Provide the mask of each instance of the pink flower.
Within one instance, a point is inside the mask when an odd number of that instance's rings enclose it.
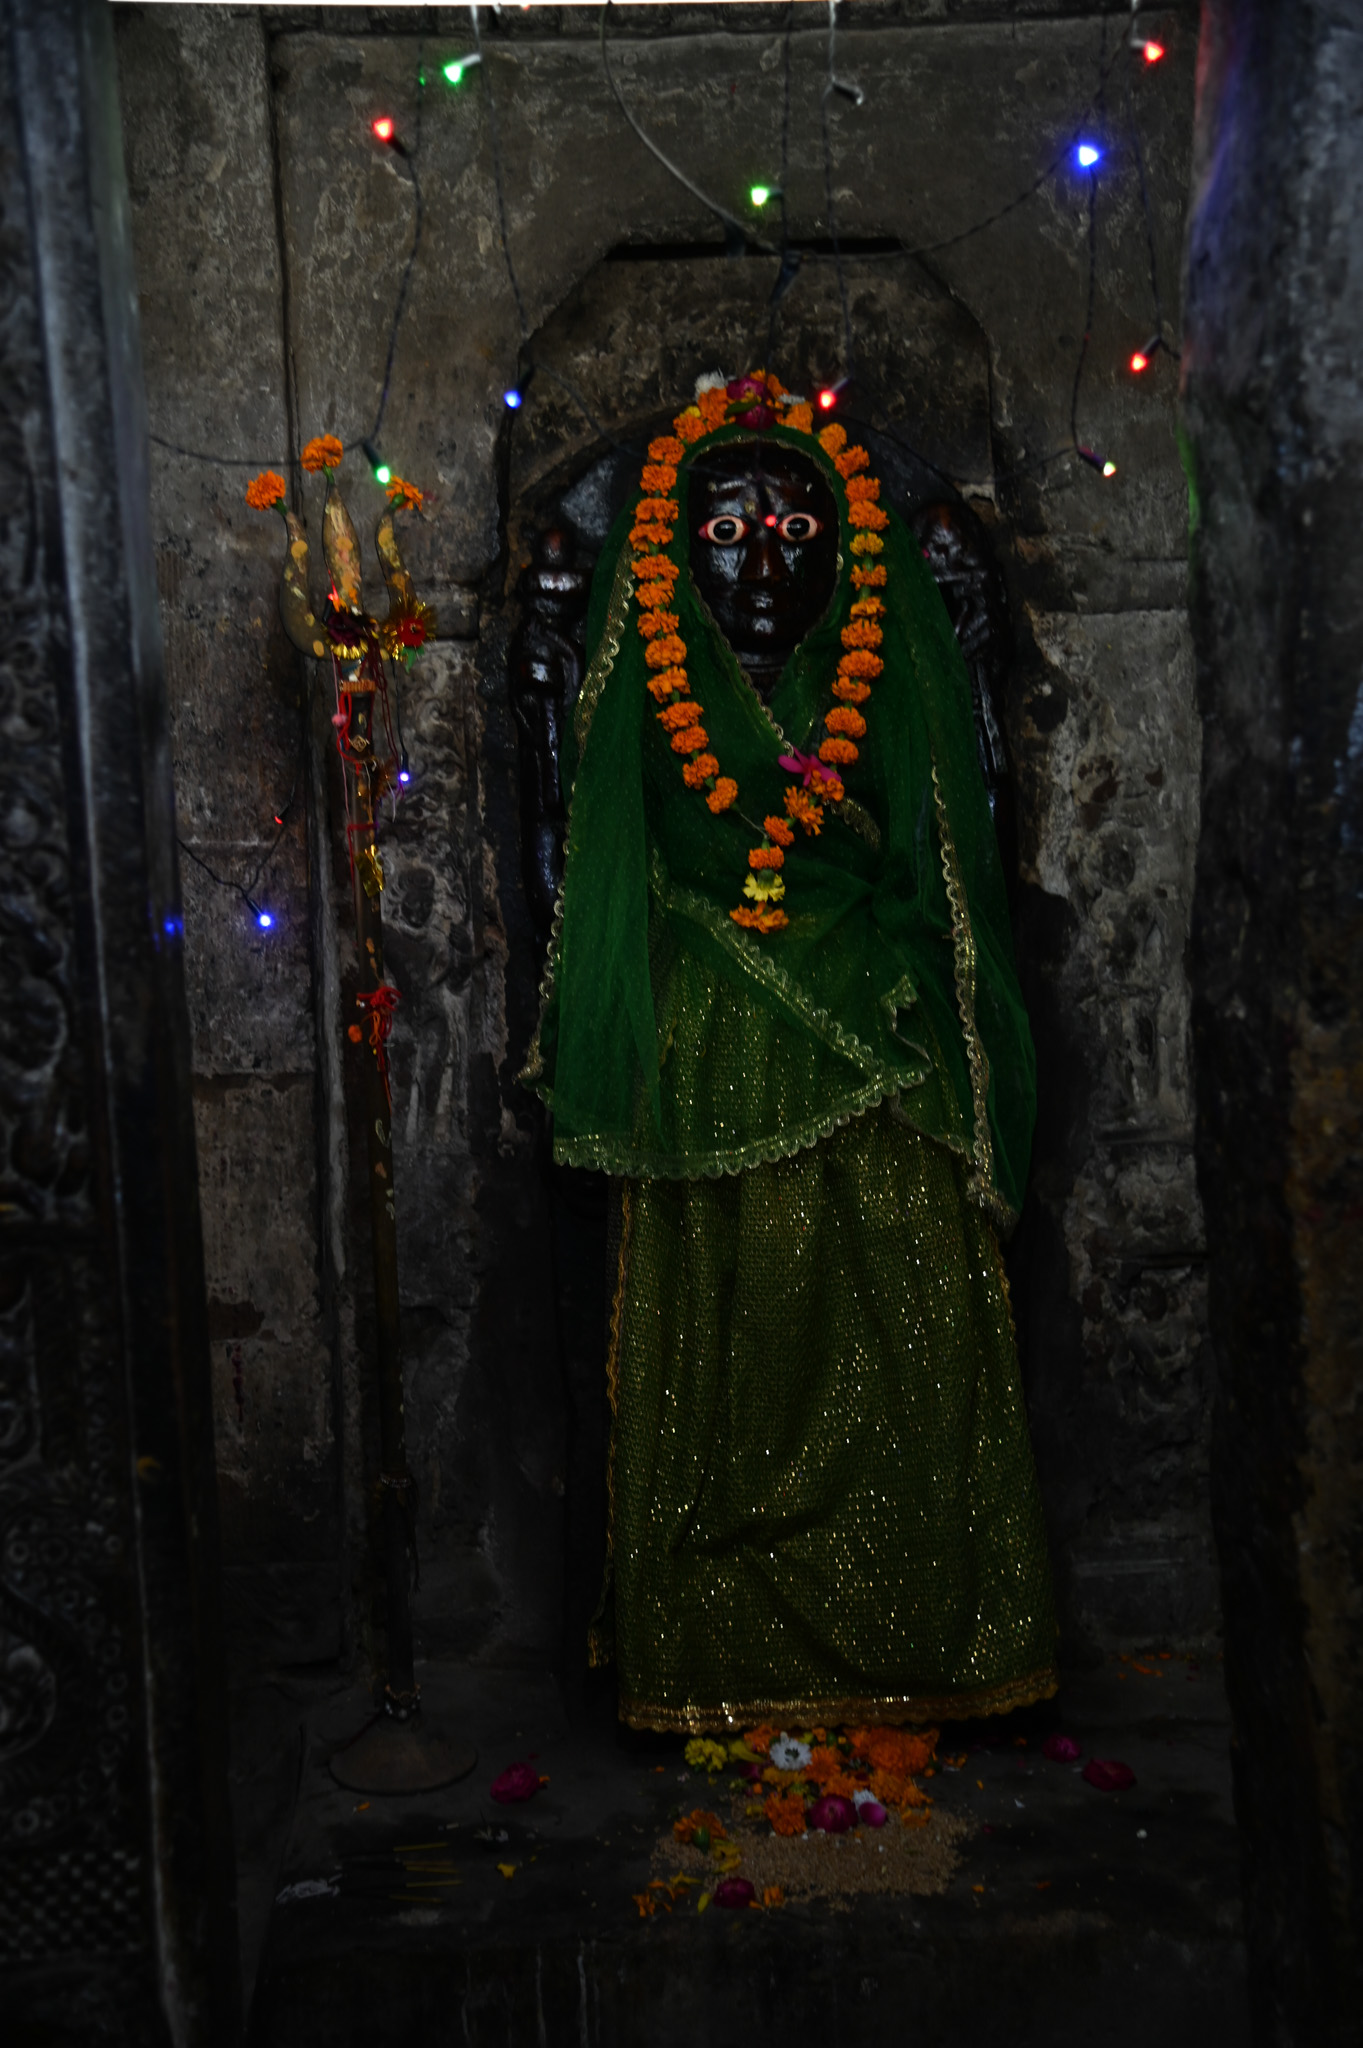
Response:
[[[500,1803],[517,1803],[531,1798],[540,1788],[540,1776],[529,1763],[515,1763],[505,1770],[492,1782],[491,1797]]]
[[[1061,1762],[1074,1762],[1082,1755],[1082,1748],[1074,1738],[1063,1734],[1052,1734],[1045,1739],[1042,1746],[1043,1755],[1050,1760]]]
[[[816,1801],[808,1810],[806,1818],[808,1828],[836,1834],[848,1831],[856,1825],[857,1813],[853,1802],[839,1795],[830,1794]]]
[[[1136,1781],[1134,1772],[1122,1761],[1093,1758],[1085,1765],[1082,1775],[1086,1782],[1103,1791],[1122,1791],[1134,1785]]]
[[[815,755],[794,751],[788,755],[779,757],[779,765],[790,773],[802,775],[804,788],[816,787],[838,781],[837,772],[829,768]]]
[[[716,1906],[731,1909],[744,1909],[755,1903],[756,1893],[754,1885],[745,1878],[731,1876],[722,1880],[717,1886],[713,1895],[713,1902]]]
[[[860,1824],[877,1828],[884,1826],[888,1818],[886,1808],[874,1798],[856,1801],[857,1818]]]
[[[767,396],[763,380],[750,375],[732,380],[726,385],[726,395],[732,402],[751,397],[754,402],[748,409],[733,415],[736,421],[757,431],[764,431],[775,423],[776,415],[774,410],[767,402]]]

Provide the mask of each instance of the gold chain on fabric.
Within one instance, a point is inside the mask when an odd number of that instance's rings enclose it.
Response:
[[[776,1718],[789,1727],[875,1722],[892,1724],[941,1722],[1006,1713],[1054,1696],[1058,1688],[1058,1674],[1048,1666],[1022,1677],[986,1687],[931,1696],[902,1696],[780,1699],[768,1698],[671,1709],[621,1697],[620,1718],[633,1728],[660,1733],[678,1732],[739,1731]]]
[[[1017,1218],[995,1190],[993,1151],[988,1118],[989,1062],[977,1029],[975,1003],[977,953],[964,886],[935,761],[932,776],[942,858],[944,882],[952,917],[956,991],[971,1080],[974,1134],[971,1155],[974,1167],[967,1192],[999,1227],[1010,1230]]]
[[[588,1667],[597,1669],[613,1661],[613,1645],[603,1624],[613,1576],[616,1492],[616,1461],[618,1422],[622,1314],[626,1291],[633,1216],[633,1187],[628,1180],[621,1187],[621,1234],[616,1283],[610,1319],[606,1379],[610,1424],[607,1454],[607,1510],[603,1580],[600,1597],[588,1629]]]

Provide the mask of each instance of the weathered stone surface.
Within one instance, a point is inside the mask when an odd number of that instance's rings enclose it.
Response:
[[[1247,1939],[1259,2042],[1326,2048],[1356,2038],[1361,1989],[1359,1846],[1363,1839],[1363,1630],[1361,1626],[1363,1287],[1363,701],[1358,690],[1363,581],[1358,574],[1363,408],[1357,340],[1363,309],[1362,39],[1349,11],[1314,1],[1285,11],[1259,0],[1214,0],[1205,8],[1196,202],[1188,244],[1189,337],[1184,398],[1195,509],[1193,607],[1207,748],[1192,948],[1199,1171],[1211,1245],[1210,1310],[1216,1385],[1213,1492],[1224,1586],[1238,1812],[1245,1854]]]
[[[414,210],[408,163],[375,144],[368,121],[390,111],[414,156],[427,211],[380,437],[386,458],[428,494],[403,543],[443,631],[401,685],[412,793],[385,834],[388,946],[403,1000],[392,1050],[411,1449],[421,1485],[419,1635],[485,1658],[544,1659],[556,1652],[567,1421],[552,1319],[549,1233],[532,1106],[514,1083],[534,1023],[537,958],[519,882],[515,752],[504,678],[516,576],[544,510],[683,398],[695,374],[766,353],[774,258],[725,259],[715,217],[641,148],[609,94],[587,10],[485,20],[485,67],[449,92],[435,59],[470,46],[467,15],[310,10],[267,15],[269,94],[257,24],[158,7],[124,32],[138,75],[124,92],[140,181],[154,388],[185,445],[195,404],[240,454],[372,428]],[[839,70],[868,89],[829,115],[857,376],[846,409],[938,465],[990,524],[1023,632],[1010,724],[1023,824],[1022,961],[1042,1055],[1042,1114],[1033,1197],[1012,1258],[1023,1350],[1071,1651],[1087,1655],[1119,1635],[1199,1638],[1215,1625],[1206,1524],[1201,1226],[1191,1176],[1184,980],[1198,737],[1182,611],[1186,492],[1174,442],[1171,358],[1134,380],[1124,363],[1155,323],[1129,111],[1142,135],[1157,261],[1172,317],[1188,153],[1192,9],[1161,11],[1167,62],[1148,74],[1100,20],[1066,4],[992,12],[926,3],[859,7],[839,35]],[[201,1072],[227,1082],[320,1072],[316,1155],[349,1580],[361,1632],[377,1611],[364,1559],[376,1429],[366,1372],[367,1220],[350,1178],[344,1100],[350,925],[335,768],[320,767],[310,869],[286,835],[276,876],[287,945],[264,950],[223,894],[195,904]],[[287,760],[296,691],[271,639],[274,530],[184,463],[163,473],[167,606],[180,690],[186,814],[221,873],[274,794],[262,764]],[[780,161],[783,11],[622,8],[611,54],[623,96],[689,174],[737,209]],[[835,376],[847,366],[818,128],[827,36],[801,15],[792,44],[790,227],[813,246],[776,316],[776,364],[793,381]],[[1087,182],[1061,156],[1107,61],[1095,316],[1076,422],[1082,439],[1118,460],[1115,483],[1064,455],[1088,289]],[[226,714],[220,642],[260,684],[252,716],[269,719],[247,763]],[[488,121],[488,85],[497,99],[509,237],[530,331],[523,339],[500,245]],[[300,1353],[296,1435],[268,1481],[261,1447],[251,1485],[281,1483],[317,1408],[316,1358]],[[320,1243],[302,1194],[290,1329],[300,1329]],[[357,460],[342,473],[364,539],[382,500]],[[223,1452],[243,1471],[226,1353],[218,1362]],[[278,1156],[281,1188],[310,1189],[313,1169],[293,1150]],[[246,1096],[220,1144],[250,1150]],[[539,363],[513,424],[500,394]],[[936,245],[920,262],[880,259],[893,242]],[[309,954],[293,965],[306,883],[312,924]],[[603,506],[582,504],[580,531],[599,545]],[[311,711],[320,745],[330,710],[320,684]],[[236,103],[248,109],[238,140],[219,133]],[[278,143],[276,223],[265,112]],[[301,496],[315,527],[321,490],[309,480]]]

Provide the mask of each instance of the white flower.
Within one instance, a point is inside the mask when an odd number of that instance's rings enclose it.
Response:
[[[859,1810],[867,1805],[876,1805],[880,1803],[869,1788],[863,1787],[856,1790],[852,1795],[853,1803]]]
[[[782,1733],[772,1740],[770,1751],[770,1759],[773,1766],[784,1771],[795,1771],[804,1769],[810,1763],[812,1753],[810,1747],[789,1735]]]
[[[715,389],[725,389],[729,381],[723,372],[718,371],[703,374],[697,378],[695,385],[695,396],[697,400],[707,391]]]

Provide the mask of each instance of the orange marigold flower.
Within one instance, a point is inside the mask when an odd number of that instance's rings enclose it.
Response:
[[[830,764],[851,765],[859,758],[859,750],[850,740],[834,737],[822,741],[819,750],[819,759]]]
[[[845,796],[845,789],[841,780],[835,774],[831,780],[826,779],[821,782],[821,794],[826,802],[838,803],[843,801]],[[825,742],[825,745],[833,743]]]
[[[710,754],[704,752],[685,764],[683,770],[683,780],[689,788],[699,788],[711,779],[717,776],[719,765],[717,758]]]
[[[794,840],[793,830],[784,819],[774,815],[765,817],[763,824],[766,835],[778,846],[789,846]]]
[[[698,407],[693,406],[685,410],[674,421],[674,431],[683,444],[690,445],[703,436],[707,429]]]
[[[286,484],[284,478],[271,470],[266,470],[251,480],[245,489],[245,501],[250,509],[270,509],[283,501],[286,495]]]
[[[650,463],[644,466],[641,473],[641,484],[645,491],[661,495],[670,492],[676,481],[676,470],[675,465]]]
[[[662,634],[674,634],[679,624],[678,616],[662,610],[649,610],[641,613],[638,622],[639,633],[646,639],[652,639]]]
[[[852,738],[858,738],[864,735],[866,730],[866,721],[860,712],[845,704],[839,704],[830,709],[824,720],[825,727],[831,732],[844,734]]]
[[[788,391],[775,373],[765,372],[765,379],[766,387],[770,396],[778,400],[788,396]]]
[[[647,687],[659,702],[671,695],[689,688],[689,679],[685,670],[677,666],[673,666],[647,679]]]
[[[724,423],[729,403],[726,388],[719,386],[706,391],[699,396],[698,409],[707,431],[711,431]]]
[[[729,912],[731,919],[739,925],[765,933],[784,928],[789,922],[787,915],[779,909],[755,909],[741,906]]]
[[[682,755],[699,753],[708,746],[708,735],[700,725],[695,725],[674,734],[671,744],[673,750]]]
[[[803,827],[807,834],[816,836],[820,832],[823,820],[823,811],[803,788],[797,786],[786,789],[784,799],[788,813]],[[770,820],[766,827],[770,832]]]
[[[796,431],[806,434],[813,433],[813,410],[811,405],[805,403],[790,407],[785,414],[785,424]]]
[[[327,434],[311,439],[302,450],[301,461],[303,468],[310,473],[333,468],[341,462],[344,452],[343,443],[335,436]]]
[[[917,1775],[927,1768],[937,1747],[940,1732],[936,1727],[914,1732],[900,1727],[882,1726],[850,1727],[846,1732],[854,1754],[876,1768],[894,1771],[903,1776]]]
[[[853,554],[878,553],[883,551],[883,542],[877,533],[862,530],[855,533],[851,543]]]
[[[755,1728],[744,1732],[743,1739],[747,1746],[759,1755],[768,1755],[772,1741],[781,1730],[774,1724],[760,1724]]]
[[[396,509],[407,509],[420,510],[423,503],[423,493],[414,484],[394,475],[386,486],[385,495]]]
[[[762,1892],[762,1907],[767,1908],[780,1908],[785,1906],[785,1897],[783,1887],[778,1884],[764,1886]]]
[[[883,636],[882,629],[871,620],[863,618],[853,620],[840,631],[843,648],[875,648],[882,644]]]
[[[657,495],[641,497],[635,509],[636,521],[658,523],[676,519],[678,512],[678,503],[673,499]]]
[[[718,815],[732,805],[738,795],[738,783],[732,778],[719,776],[713,789],[707,794],[706,801],[713,814]]]
[[[818,437],[821,446],[828,455],[835,460],[846,444],[847,437],[845,428],[837,422],[830,424],[821,431]]]
[[[726,1829],[718,1817],[712,1813],[696,1808],[690,1814],[679,1819],[673,1825],[674,1836],[679,1842],[690,1843],[698,1831],[707,1831],[713,1841],[727,1839]]]
[[[832,685],[832,694],[844,702],[854,704],[861,704],[872,694],[868,684],[842,676],[837,676]]]
[[[664,547],[672,540],[674,529],[669,526],[640,522],[630,529],[629,539],[632,546]]]
[[[704,707],[692,701],[670,703],[657,714],[658,720],[668,732],[680,731],[697,722]]]
[[[662,436],[651,441],[647,450],[650,463],[677,465],[682,459],[685,452],[684,442],[673,436]]]
[[[868,468],[870,459],[866,449],[860,446],[852,446],[834,456],[835,466],[845,481],[856,472]]]
[[[651,610],[666,606],[672,599],[672,585],[659,581],[640,585],[637,590],[637,597],[641,610]]]
[[[650,641],[645,650],[645,661],[648,666],[659,669],[684,662],[687,652],[685,643],[674,633],[664,633]]]
[[[868,500],[851,503],[848,508],[849,523],[856,528],[869,528],[882,532],[889,525],[889,515],[884,508]]]
[[[849,502],[863,500],[877,500],[881,492],[879,480],[868,475],[854,475],[846,478],[846,494]],[[848,456],[843,459],[848,460],[852,454],[865,451],[848,451]]]
[[[750,849],[748,856],[749,867],[755,871],[781,868],[784,863],[784,852],[780,845]]]
[[[764,1812],[776,1835],[790,1837],[802,1835],[806,1832],[805,1810],[803,1801],[797,1792],[771,1793],[764,1802]],[[747,922],[747,918],[740,918],[739,922]]]
[[[887,571],[883,564],[858,564],[853,565],[851,580],[854,586],[859,588],[882,587],[887,583]]]
[[[665,556],[646,556],[633,561],[631,565],[632,573],[640,582],[662,582],[670,586],[676,582],[679,572],[677,565]]]
[[[883,672],[884,664],[880,656],[863,649],[856,649],[843,655],[839,660],[838,671],[841,675],[869,679],[879,676]]]
[[[885,610],[884,601],[877,596],[861,596],[855,600],[851,608],[851,616],[855,618],[859,617],[872,618],[880,616]]]

